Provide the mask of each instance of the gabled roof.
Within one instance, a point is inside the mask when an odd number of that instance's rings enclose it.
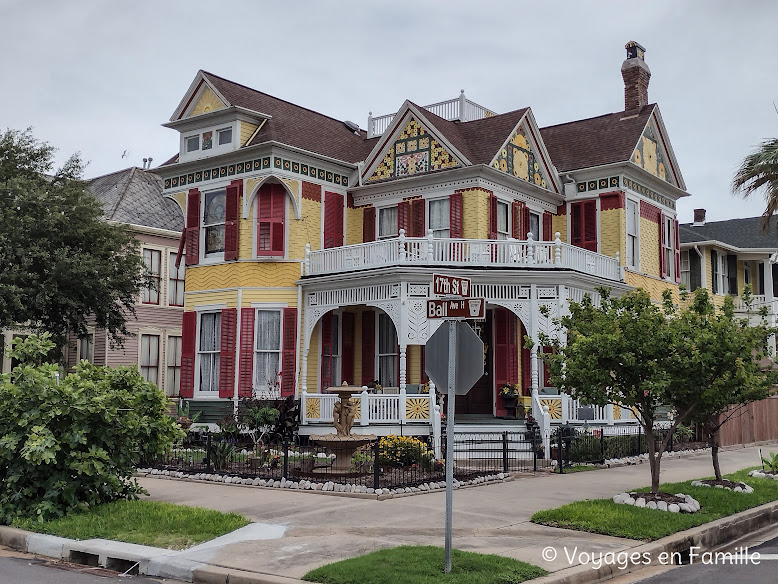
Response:
[[[103,204],[105,220],[181,232],[183,228],[183,217],[179,205],[170,199],[162,197],[162,180],[156,175],[136,167],[126,169],[88,180],[89,191]]]
[[[681,243],[692,243],[708,241],[718,241],[742,249],[778,249],[778,219],[772,215],[766,229],[762,230],[763,217],[744,218],[713,222],[708,222],[703,225],[684,224],[680,225],[679,234]]]
[[[629,161],[650,117],[654,110],[656,104],[649,104],[641,108],[637,115],[618,112],[543,128],[540,130],[543,140],[558,171],[563,172],[599,166],[614,163]]]
[[[271,116],[264,124],[248,145],[254,145],[273,140],[318,154],[353,163],[363,160],[372,148],[374,141],[365,139],[365,131],[360,131],[358,136],[346,127],[344,122],[228,80],[208,72],[202,71],[203,76],[230,105],[237,106],[264,113]]]

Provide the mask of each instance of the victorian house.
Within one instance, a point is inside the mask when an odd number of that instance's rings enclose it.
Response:
[[[498,389],[506,383],[518,383],[535,416],[560,421],[576,417],[576,405],[550,389],[537,351],[524,348],[524,335],[537,339],[540,330],[553,334],[552,319],[566,310],[567,303],[606,285],[617,294],[641,286],[658,299],[665,288],[676,290],[681,273],[676,200],[688,194],[657,104],[648,103],[649,70],[641,46],[631,41],[621,71],[625,86],[624,111],[542,128],[528,106],[500,114],[461,96],[425,107],[406,100],[396,113],[369,118],[366,130],[206,72],[198,72],[166,126],[180,133],[180,153],[156,170],[164,182],[164,193],[179,204],[186,218],[183,255],[186,266],[180,394],[196,408],[254,395],[293,396],[303,399],[303,427],[331,418],[329,386],[379,384],[381,391],[359,392],[357,419],[372,432],[428,433],[436,417],[435,394],[425,386],[425,344],[438,325],[425,314],[435,272],[471,278],[473,295],[487,299],[487,319],[470,323],[485,343],[484,377],[456,403],[457,416],[495,419],[507,413]],[[611,421],[628,418],[611,405],[596,416]]]

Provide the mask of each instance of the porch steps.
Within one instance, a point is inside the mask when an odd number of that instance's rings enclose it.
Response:
[[[497,422],[485,423],[456,423],[455,428],[454,453],[462,458],[475,459],[498,459],[503,457],[504,446],[503,441],[503,433],[508,432],[508,441],[507,446],[508,454],[511,459],[522,458],[533,459],[532,447],[530,443],[524,441],[526,429],[523,420],[511,421],[501,420]]]

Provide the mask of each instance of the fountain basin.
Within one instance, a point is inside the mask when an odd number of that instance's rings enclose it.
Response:
[[[343,436],[335,434],[329,434],[325,435],[313,435],[309,438],[322,447],[331,449],[336,454],[332,466],[333,473],[347,473],[351,471],[351,460],[355,451],[359,448],[377,439],[377,435],[355,435]]]

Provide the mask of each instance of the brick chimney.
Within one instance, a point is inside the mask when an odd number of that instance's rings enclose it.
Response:
[[[651,74],[650,70],[644,59],[645,49],[635,41],[631,41],[625,45],[627,52],[627,58],[623,63],[621,67],[621,71],[625,87],[625,111],[638,109],[648,104],[648,87]]]
[[[694,216],[693,225],[696,226],[700,226],[705,225],[706,219],[706,209],[693,209],[693,218]]]

